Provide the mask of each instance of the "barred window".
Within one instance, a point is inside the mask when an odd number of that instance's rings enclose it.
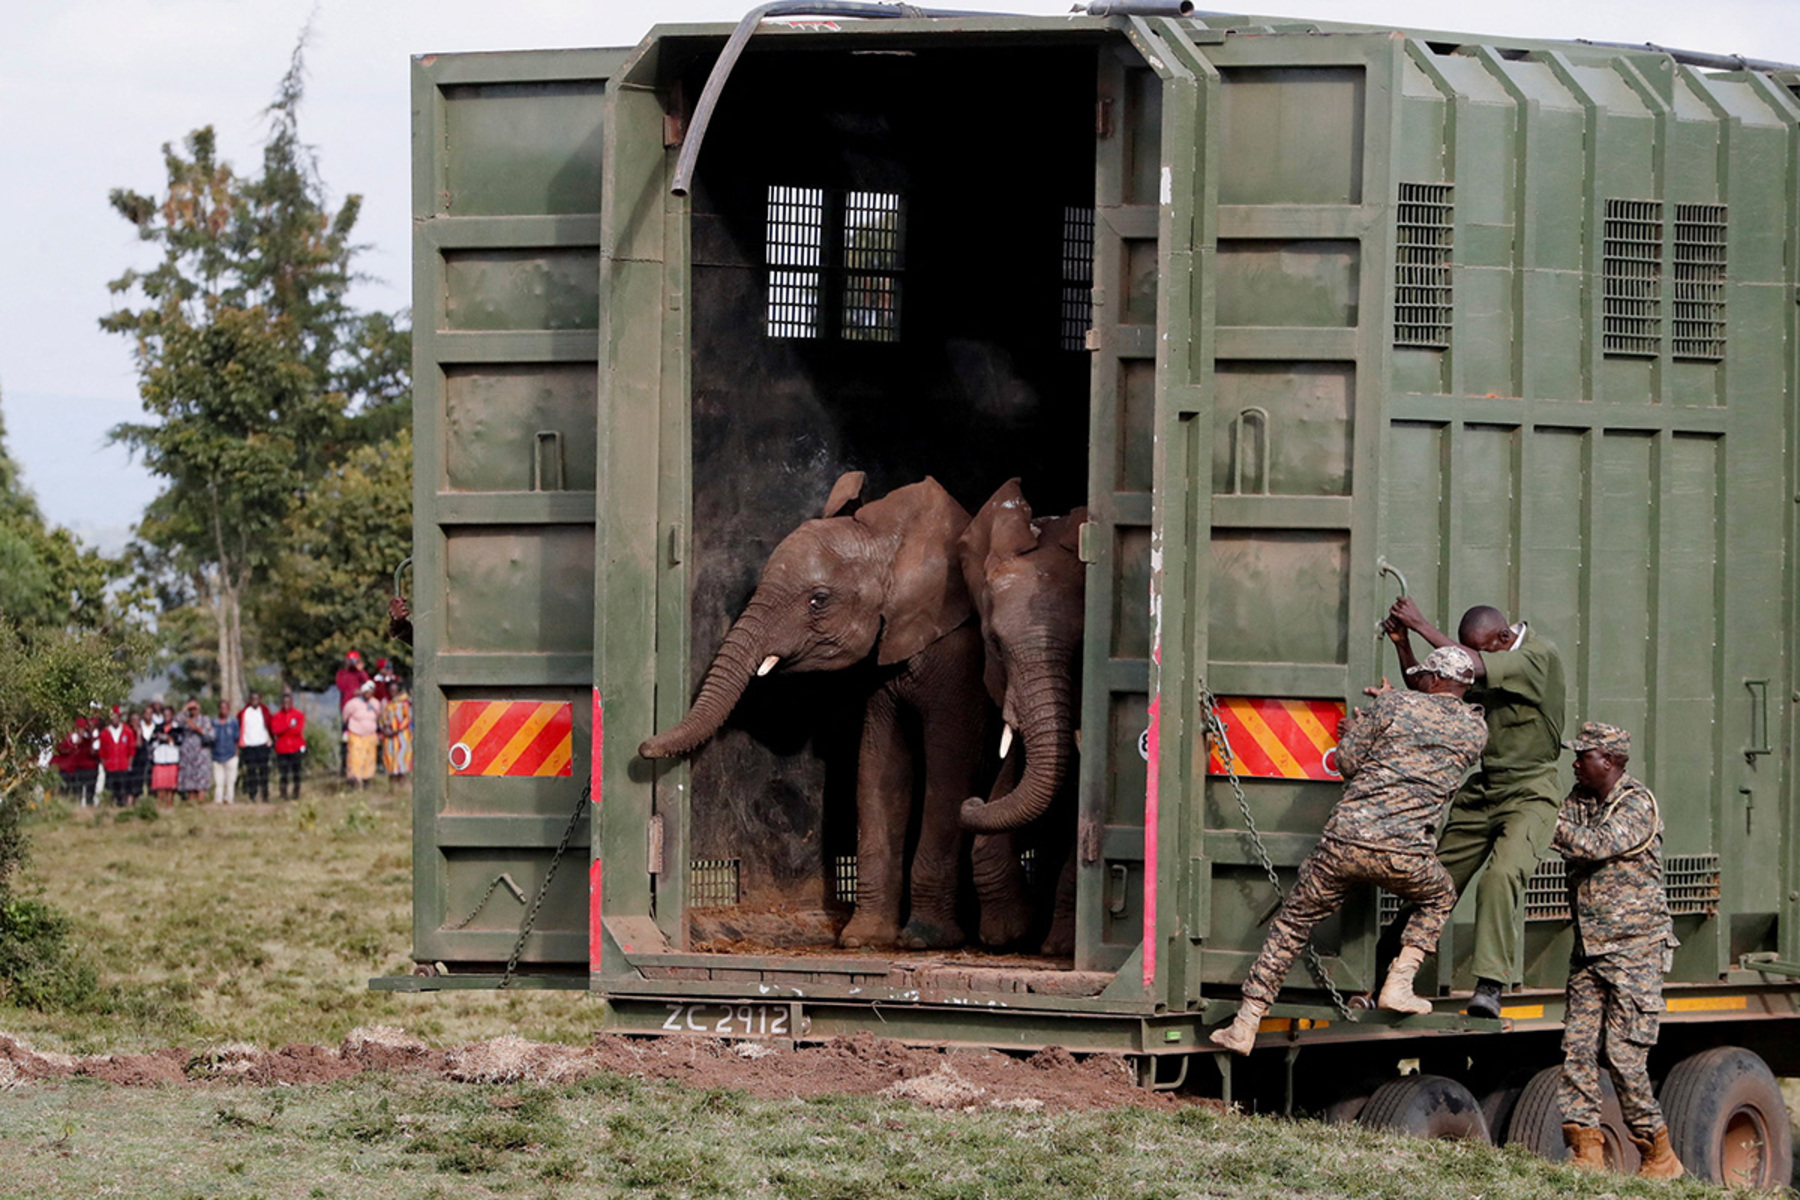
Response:
[[[904,248],[904,212],[899,194],[773,185],[768,188],[765,227],[765,261],[767,272],[766,328],[769,337],[877,342],[899,341]]]
[[[1661,288],[1663,265],[1663,221],[1661,201],[1607,199],[1603,241],[1603,352],[1613,355],[1655,357],[1661,352],[1662,338]]]
[[[1066,207],[1064,211],[1061,274],[1061,296],[1059,345],[1063,350],[1081,351],[1086,349],[1086,337],[1092,322],[1094,233],[1095,213],[1093,207]]]
[[[768,270],[767,323],[770,337],[816,338],[820,334],[818,322],[823,263],[822,246],[824,194],[820,189],[783,186],[772,186],[768,189],[765,254]]]
[[[1709,204],[1677,204],[1675,225],[1672,351],[1675,358],[1721,362],[1725,356],[1726,319],[1725,306],[1726,254],[1726,206]]]
[[[1452,185],[1443,183],[1400,183],[1396,215],[1394,346],[1444,349],[1450,346],[1452,307],[1451,267],[1454,231]]]

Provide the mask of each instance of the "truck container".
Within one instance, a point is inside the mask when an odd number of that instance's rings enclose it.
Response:
[[[1796,852],[1796,326],[1800,76],[1782,68],[1671,52],[1266,18],[824,16],[762,23],[704,107],[731,26],[657,26],[636,48],[426,56],[414,61],[417,733],[414,975],[378,987],[582,987],[602,998],[597,1023],[610,1031],[813,1040],[865,1030],[910,1041],[1129,1054],[1146,1082],[1397,1127],[1440,1129],[1444,1094],[1474,1094],[1486,1135],[1560,1153],[1550,1096],[1571,933],[1559,859],[1545,860],[1527,889],[1518,987],[1497,1022],[1465,1017],[1472,894],[1421,977],[1438,1011],[1404,1019],[1347,1002],[1375,987],[1377,933],[1396,905],[1371,887],[1320,929],[1247,1063],[1212,1054],[1204,1031],[1227,1016],[1275,907],[1340,792],[1329,755],[1344,708],[1395,666],[1376,625],[1403,579],[1439,625],[1479,602],[1528,619],[1566,658],[1570,717],[1625,725],[1666,820],[1666,882],[1680,939],[1654,1066],[1682,1155],[1701,1174],[1786,1183],[1789,1128],[1768,1070],[1800,1075],[1800,858]],[[770,551],[850,469],[867,471],[875,492],[934,475],[971,511],[1016,474],[1040,513],[1088,505],[1076,951],[1067,960],[981,952],[845,952],[833,944],[854,888],[855,673],[760,680],[721,735],[686,761],[648,763],[635,746],[679,717]],[[1213,712],[1232,730],[1234,774],[1207,738]],[[1613,1113],[1608,1153],[1631,1165]]]

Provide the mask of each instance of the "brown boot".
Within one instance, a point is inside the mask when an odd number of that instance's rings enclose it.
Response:
[[[1214,1044],[1242,1055],[1250,1054],[1261,1022],[1269,1007],[1264,1001],[1244,1000],[1241,1005],[1232,1023],[1212,1033],[1209,1038]]]
[[[1672,1149],[1666,1127],[1657,1130],[1652,1138],[1640,1138],[1634,1131],[1631,1135],[1631,1141],[1638,1147],[1643,1161],[1637,1174],[1640,1178],[1662,1180],[1673,1180],[1681,1177],[1687,1172]]]
[[[1425,956],[1425,951],[1418,947],[1409,946],[1403,948],[1391,966],[1380,992],[1378,1003],[1382,1009],[1408,1014],[1425,1014],[1434,1011],[1431,1002],[1414,993],[1414,978]]]
[[[1582,1170],[1600,1172],[1606,1169],[1603,1150],[1603,1136],[1600,1128],[1565,1123],[1562,1127],[1565,1143],[1570,1151],[1568,1164]]]

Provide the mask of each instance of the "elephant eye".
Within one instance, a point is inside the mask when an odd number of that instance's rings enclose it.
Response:
[[[820,590],[815,592],[809,597],[808,606],[810,611],[816,613],[826,607],[830,599],[830,592]]]

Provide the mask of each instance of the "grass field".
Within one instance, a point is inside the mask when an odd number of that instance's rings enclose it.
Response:
[[[937,1110],[868,1095],[782,1101],[603,1074],[567,1084],[473,1085],[395,1070],[328,1084],[264,1087],[243,1082],[127,1087],[74,1077],[0,1089],[0,1196],[65,1197],[127,1196],[147,1200],[405,1197],[712,1197],[1044,1199],[1352,1197],[1380,1200],[1492,1200],[1503,1197],[1717,1197],[1727,1193],[1688,1182],[1654,1186],[1616,1177],[1582,1177],[1514,1150],[1393,1138],[1319,1124],[1223,1114],[1199,1107],[1054,1114],[996,1110]],[[180,809],[149,822],[54,811],[33,826],[34,855],[21,888],[73,914],[75,945],[101,967],[91,993],[69,1013],[0,1006],[0,1028],[45,1049],[87,1054],[185,1046],[198,1055],[228,1042],[337,1044],[356,1025],[395,1024],[443,1046],[511,1033],[539,1040],[586,1043],[597,1011],[590,1000],[564,993],[390,995],[366,990],[368,976],[406,969],[410,926],[409,818],[405,796],[320,794],[292,806]]]
[[[111,808],[67,810],[57,802],[31,826],[31,853],[17,891],[49,902],[73,917],[75,948],[100,969],[99,990],[77,1010],[48,1014],[0,1005],[0,1028],[24,1036],[39,1048],[90,1053],[245,1040],[270,1048],[294,1041],[335,1045],[358,1024],[393,1023],[439,1043],[471,1041],[509,1032],[540,1040],[584,1041],[594,1029],[596,1005],[582,993],[373,993],[365,986],[371,976],[409,971],[411,935],[410,796],[374,789],[358,795],[313,787],[300,803],[178,807],[153,820],[115,819]]]
[[[1514,1150],[1366,1134],[1356,1129],[1217,1114],[1197,1107],[1165,1114],[1133,1109],[1049,1116],[1002,1112],[942,1112],[866,1097],[756,1102],[733,1092],[681,1090],[608,1076],[560,1087],[454,1085],[389,1075],[309,1088],[124,1088],[78,1080],[0,1093],[0,1194],[50,1198],[125,1195],[145,1200],[466,1197],[790,1197],[796,1200],[1017,1200],[1208,1197],[1254,1200],[1294,1197],[1411,1200],[1631,1196],[1690,1200],[1727,1194],[1689,1181],[1657,1185],[1613,1177],[1585,1177]]]

